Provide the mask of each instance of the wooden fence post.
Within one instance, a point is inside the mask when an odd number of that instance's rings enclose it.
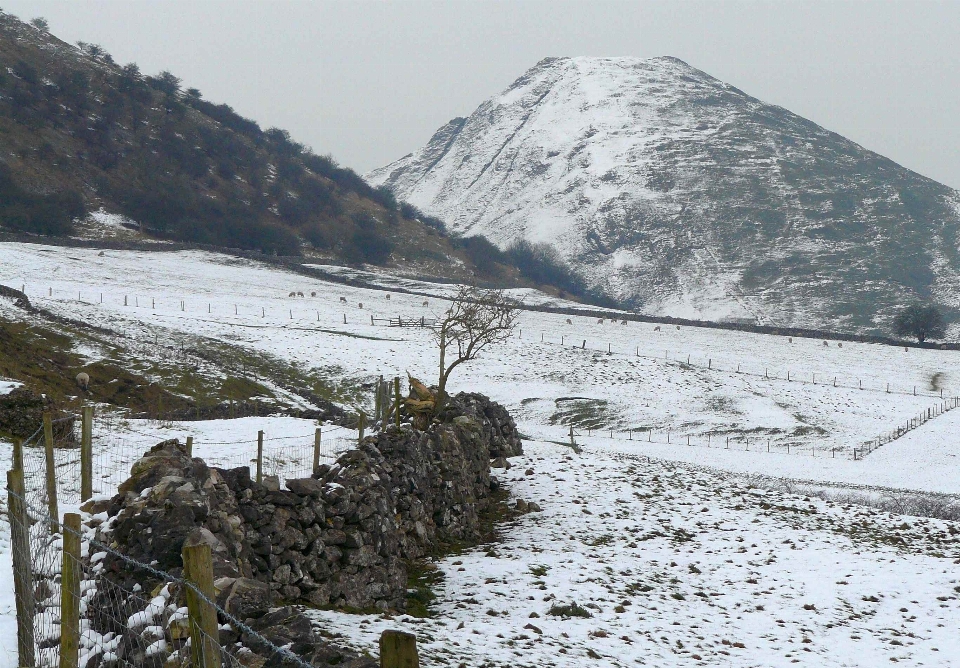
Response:
[[[401,402],[400,381],[400,377],[394,377],[394,387],[396,402],[396,426],[399,428],[401,424]]]
[[[366,416],[364,411],[360,409],[358,420],[358,445],[363,441],[366,424]]]
[[[13,438],[13,455],[12,468],[22,471],[23,469],[23,456],[22,441],[18,438]]]
[[[416,643],[416,635],[396,630],[384,630],[380,638],[380,662],[381,668],[419,668],[420,664]]]
[[[59,532],[58,517],[59,519],[56,479],[52,422],[52,415],[48,412],[44,412],[43,419],[45,450],[46,486],[49,516],[52,518],[52,532]]]
[[[193,445],[194,437],[189,435],[186,439],[185,447],[187,452],[188,457],[193,458]]]
[[[315,431],[315,436],[313,454],[313,472],[315,473],[319,470],[321,453],[321,428],[318,427]]]
[[[64,515],[63,532],[63,556],[61,576],[61,611],[59,668],[78,668],[79,662],[81,575],[81,519],[79,514],[68,513]]]
[[[184,575],[189,584],[186,588],[186,592],[191,642],[191,655],[193,668],[221,668],[221,662],[217,613],[212,602],[215,598],[211,552],[209,545],[202,544],[193,546],[184,546],[182,552]]]
[[[259,430],[257,440],[258,440],[257,449],[256,472],[256,481],[258,484],[262,484],[262,474],[263,452],[263,448],[264,434],[263,430]]]
[[[94,410],[92,406],[83,406],[81,413],[81,448],[80,453],[81,465],[80,469],[81,477],[81,502],[85,502],[93,496],[92,483],[92,431]]]
[[[7,472],[8,490],[8,515],[11,531],[11,550],[14,574],[18,651],[18,666],[35,667],[34,627],[35,611],[32,565],[30,550],[29,522],[25,504],[25,490],[22,468],[15,468]]]

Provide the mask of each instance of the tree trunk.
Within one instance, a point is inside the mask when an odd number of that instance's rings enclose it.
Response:
[[[441,330],[440,341],[439,370],[438,389],[434,411],[435,415],[445,402],[446,369],[445,368],[445,349],[446,345],[445,336],[445,332]]]

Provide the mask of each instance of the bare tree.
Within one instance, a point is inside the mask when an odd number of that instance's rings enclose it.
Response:
[[[485,348],[507,340],[515,330],[520,312],[518,301],[506,295],[503,290],[484,290],[469,286],[463,286],[458,291],[449,308],[432,331],[439,347],[439,378],[436,399],[436,411],[446,403],[446,385],[453,370],[463,363],[476,358]]]
[[[946,323],[942,313],[936,306],[930,305],[915,304],[902,309],[895,317],[893,323],[893,330],[896,336],[904,337],[909,336],[915,337],[921,344],[928,338],[942,339],[946,333]]]

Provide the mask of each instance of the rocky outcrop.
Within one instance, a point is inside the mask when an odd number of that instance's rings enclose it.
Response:
[[[190,457],[176,440],[159,443],[137,462],[107,509],[108,518],[98,530],[99,541],[114,545],[119,554],[108,554],[102,561],[104,572],[127,590],[137,585],[149,592],[162,583],[148,571],[131,569],[128,558],[177,575],[182,571],[181,552],[184,544],[207,543],[211,548],[219,604],[235,617],[256,627],[277,605],[293,603],[347,609],[403,610],[405,603],[408,561],[439,551],[445,544],[470,542],[480,537],[481,514],[491,500],[490,458],[519,453],[521,445],[512,419],[502,407],[477,394],[462,394],[452,399],[440,417],[424,431],[394,426],[366,438],[356,449],[343,454],[334,464],[321,466],[312,478],[287,480],[285,490],[251,481],[248,467],[222,471]],[[110,630],[110,619],[124,619],[137,612],[135,602],[128,602],[131,609],[104,615],[102,633]]]

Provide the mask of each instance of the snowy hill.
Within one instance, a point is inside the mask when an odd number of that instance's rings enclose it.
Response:
[[[906,301],[931,296],[952,311],[956,306],[960,194],[781,108],[766,104],[674,58],[545,58],[500,94],[483,103],[469,118],[456,118],[441,128],[424,148],[365,176],[374,185],[387,184],[401,198],[444,220],[457,233],[485,235],[502,247],[519,238],[551,243],[603,290],[649,313],[708,319],[743,319],[764,323],[875,331],[885,326],[892,308]]]

